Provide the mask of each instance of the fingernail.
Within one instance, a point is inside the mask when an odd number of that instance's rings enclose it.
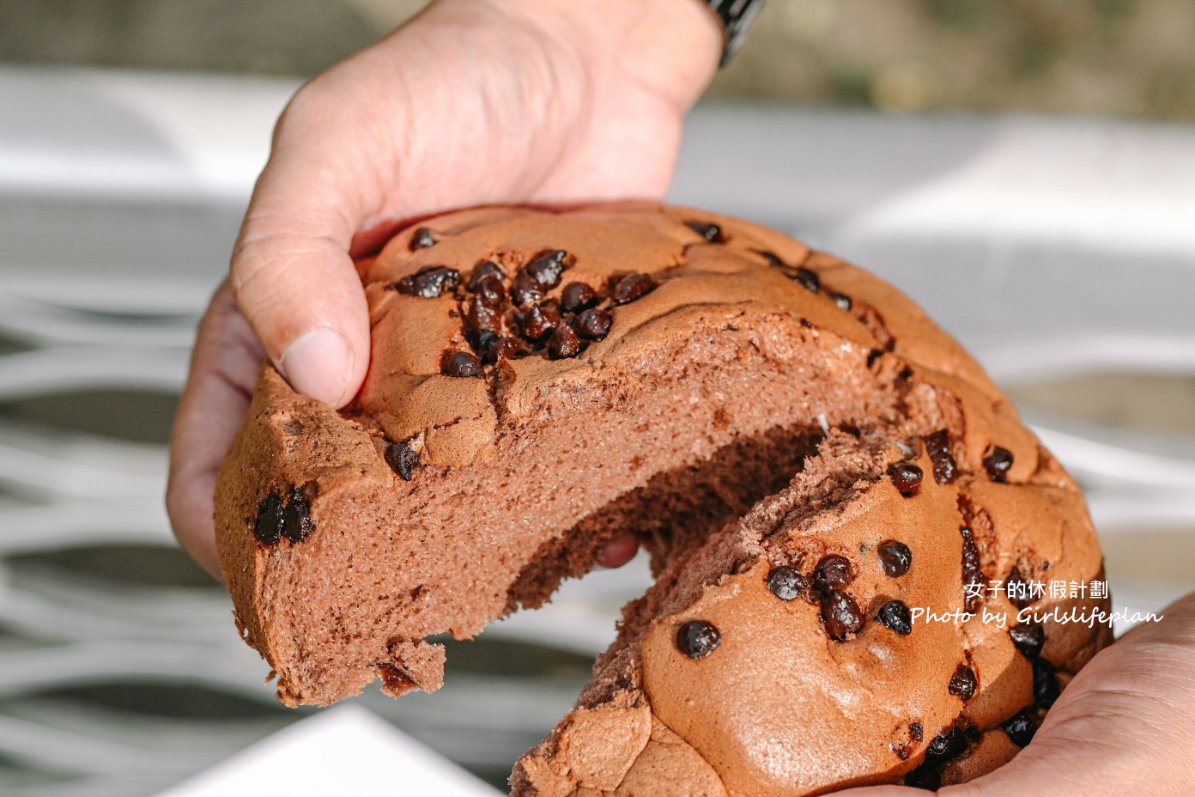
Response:
[[[291,343],[279,361],[280,370],[295,390],[317,400],[336,406],[344,399],[351,373],[351,355],[345,339],[335,330],[328,328],[319,328],[307,332]]]

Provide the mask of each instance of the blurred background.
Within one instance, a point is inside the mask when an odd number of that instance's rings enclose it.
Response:
[[[235,635],[227,596],[174,547],[161,502],[168,434],[196,320],[223,271],[253,179],[264,160],[272,121],[299,82],[372,42],[424,5],[400,0],[0,0],[0,795],[153,795],[313,712],[281,709],[263,680],[267,669]],[[840,0],[771,0],[737,60],[720,74],[689,125],[673,199],[770,223],[875,270],[917,298],[1010,389],[1028,420],[1088,488],[1118,606],[1153,611],[1195,585],[1195,268],[1195,4],[1174,0]],[[515,758],[541,738],[573,703],[595,654],[611,639],[618,606],[644,588],[646,568],[638,562],[568,586],[553,606],[497,625],[474,642],[450,643],[446,689],[393,702],[372,691],[357,703],[492,784],[501,786]]]

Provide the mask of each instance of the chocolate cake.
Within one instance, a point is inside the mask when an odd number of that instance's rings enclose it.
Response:
[[[625,609],[617,641],[601,658],[574,711],[517,765],[511,784],[518,795],[803,795],[854,784],[900,782],[929,786],[968,779],[1000,765],[1024,745],[1068,678],[1109,638],[1105,629],[1051,620],[1017,622],[1017,611],[1103,606],[1107,597],[1051,598],[1030,586],[1099,578],[1102,558],[1080,492],[973,360],[901,293],[865,272],[758,225],[691,209],[621,204],[559,211],[498,207],[447,214],[400,233],[376,256],[357,264],[371,310],[373,354],[358,397],[340,412],[298,395],[268,366],[217,484],[216,521],[221,556],[242,635],[269,662],[287,705],[334,703],[378,679],[390,695],[441,686],[444,652],[426,638],[443,632],[470,638],[496,617],[546,602],[562,579],[588,572],[598,551],[623,534],[635,532],[651,555],[657,583]],[[1008,616],[1004,627],[984,619],[983,611]]]

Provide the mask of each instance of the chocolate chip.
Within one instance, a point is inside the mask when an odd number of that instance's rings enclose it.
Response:
[[[820,280],[817,274],[811,270],[805,267],[799,267],[789,274],[789,277],[800,284],[808,290],[814,293],[820,292]]]
[[[957,466],[950,449],[949,432],[943,429],[924,437],[927,451],[933,463],[933,469],[935,481],[940,484],[946,484],[952,482],[956,477]]]
[[[410,242],[410,247],[411,251],[431,247],[436,244],[436,239],[428,227],[421,227],[415,230]]]
[[[960,527],[960,533],[963,539],[962,552],[962,578],[965,590],[965,611],[972,611],[979,601],[981,590],[975,588],[975,585],[983,585],[985,580],[980,567],[980,555],[974,539],[972,529],[968,527]]]
[[[907,545],[898,541],[889,540],[880,544],[878,551],[886,575],[894,578],[902,576],[907,573],[911,565],[911,551]]]
[[[280,491],[273,488],[259,504],[253,530],[255,537],[264,544],[271,545],[278,543],[282,538],[284,531],[284,506]]]
[[[1027,707],[1005,722],[1002,727],[1010,740],[1019,747],[1023,748],[1029,745],[1033,738],[1038,727],[1038,713],[1033,707]]]
[[[297,486],[291,488],[283,515],[283,533],[292,542],[297,543],[306,539],[314,530],[314,522],[310,515],[310,504],[307,490],[312,489],[314,484],[305,489]]]
[[[481,329],[479,330],[470,330],[467,335],[470,344],[483,364],[492,364],[496,362],[502,341],[501,336],[493,329]]]
[[[516,275],[510,291],[511,300],[517,305],[522,306],[538,302],[543,299],[545,292],[532,276],[522,269]]]
[[[676,642],[679,649],[692,659],[701,659],[711,654],[718,646],[721,640],[719,631],[711,623],[701,620],[695,620],[684,623],[678,630]]]
[[[499,308],[507,297],[505,287],[500,277],[493,275],[489,275],[473,283],[471,289],[474,293],[473,302],[489,308]]]
[[[839,308],[843,310],[850,310],[854,304],[848,295],[834,291],[828,291],[828,294]]]
[[[889,466],[887,472],[894,485],[903,497],[912,497],[918,493],[923,477],[923,470],[917,465],[910,462],[898,462]]]
[[[594,306],[600,298],[594,289],[586,283],[580,282],[571,282],[565,286],[562,292],[560,302],[561,309],[566,312],[577,313]]]
[[[788,264],[773,252],[766,250],[752,250],[764,258],[770,266],[786,269],[789,268]]]
[[[466,286],[469,291],[476,291],[480,282],[490,279],[495,278],[500,282],[505,279],[505,274],[502,268],[496,262],[489,260],[485,260],[478,263],[472,271],[468,282]]]
[[[559,323],[559,315],[551,304],[534,304],[528,309],[516,315],[516,319],[523,337],[530,342],[541,342],[554,330]]]
[[[556,327],[548,343],[548,354],[551,359],[560,359],[574,357],[580,353],[582,347],[576,332],[570,326],[562,324]]]
[[[399,293],[416,296],[423,298],[437,298],[447,291],[452,291],[456,289],[460,280],[460,274],[457,269],[434,265],[422,268],[414,274],[403,278],[393,286]]]
[[[1024,608],[1035,602],[1036,598],[1031,593],[1030,585],[1022,574],[1019,567],[1014,566],[1006,580],[1004,588],[1007,599],[1018,608]]]
[[[504,337],[500,340],[497,355],[499,359],[503,359],[510,360],[522,358],[532,353],[530,345],[519,339],[514,337]]]
[[[1012,452],[999,446],[993,446],[983,459],[983,465],[990,479],[994,482],[1006,482],[1009,471],[1013,464],[1014,458]]]
[[[685,221],[686,225],[704,238],[708,243],[724,243],[725,240],[720,226],[714,223],[709,223],[693,221]]]
[[[614,284],[610,292],[612,304],[616,306],[626,304],[642,297],[656,288],[657,284],[651,276],[643,273],[633,273],[622,277]]]
[[[831,587],[823,596],[821,604],[821,615],[825,629],[830,637],[838,641],[845,640],[849,634],[857,633],[864,626],[865,618],[854,599],[850,595]]]
[[[568,253],[563,250],[554,250],[542,253],[536,257],[522,269],[522,273],[526,273],[542,288],[546,290],[556,286],[560,282],[562,273],[568,268]]]
[[[781,566],[771,569],[767,579],[767,586],[770,592],[782,601],[791,601],[801,596],[809,588],[808,580],[799,572],[793,568],[785,566]]]
[[[485,330],[497,333],[501,325],[499,308],[486,302],[482,294],[474,294],[469,300],[465,319],[467,333],[478,333]]]
[[[458,378],[483,378],[484,374],[481,361],[473,353],[457,351],[443,357],[441,365],[441,373],[446,376]]]
[[[900,635],[905,636],[912,634],[912,623],[910,610],[906,604],[899,600],[890,600],[881,606],[877,614],[877,619],[881,624]]]
[[[608,334],[612,324],[613,318],[612,314],[608,311],[595,308],[591,308],[582,312],[575,320],[575,329],[580,336],[589,340],[598,341],[603,340]]]
[[[938,789],[941,784],[941,773],[934,763],[926,762],[911,771],[905,776],[904,784],[910,787],[933,791]]]
[[[1061,687],[1054,668],[1048,661],[1040,657],[1033,660],[1032,665],[1033,669],[1034,697],[1037,705],[1048,710],[1055,702],[1061,693]]]
[[[840,555],[827,555],[820,559],[813,572],[813,580],[819,591],[825,594],[830,588],[844,586],[852,581],[855,575],[855,571],[851,563],[847,558]]]
[[[1016,648],[1028,659],[1032,661],[1040,656],[1045,640],[1044,629],[1036,623],[1028,622],[1010,628],[1008,633]]]
[[[952,727],[937,734],[929,743],[926,750],[926,761],[944,762],[952,760],[960,756],[968,747],[967,735],[959,727]]]
[[[909,724],[909,734],[911,739],[919,742],[923,740],[924,736],[923,726],[921,722],[915,721]]]
[[[384,453],[385,462],[403,479],[409,482],[420,465],[419,454],[405,442],[394,442],[389,444]]]
[[[883,356],[884,352],[879,349],[871,349],[866,359],[866,364],[869,369],[873,367],[878,360]]]
[[[973,669],[965,664],[959,664],[949,682],[948,691],[952,694],[959,697],[965,702],[971,699],[977,689],[977,680]]]

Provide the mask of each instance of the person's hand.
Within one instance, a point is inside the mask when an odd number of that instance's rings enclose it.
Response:
[[[1144,623],[1095,656],[1064,690],[1031,741],[1011,762],[983,778],[937,791],[945,797],[1025,797],[1029,795],[1056,795],[1065,797],[1121,797],[1144,794],[1153,797],[1190,797],[1195,794],[1195,592],[1164,610],[1161,622]],[[903,787],[869,787],[836,792],[834,797],[923,797],[927,791]]]
[[[402,221],[458,207],[497,203],[564,203],[632,198],[662,199],[674,169],[684,115],[712,77],[721,48],[721,33],[713,17],[695,0],[439,0],[389,37],[309,82],[296,94],[277,124],[269,161],[259,179],[236,244],[228,282],[218,290],[202,322],[172,438],[167,506],[178,540],[207,570],[219,576],[212,513],[216,472],[244,416],[260,364],[268,356],[296,390],[338,408],[350,400],[362,383],[369,359],[369,326],[365,296],[350,257],[375,250]],[[607,551],[603,563],[618,564],[634,555],[634,542],[621,541]]]

